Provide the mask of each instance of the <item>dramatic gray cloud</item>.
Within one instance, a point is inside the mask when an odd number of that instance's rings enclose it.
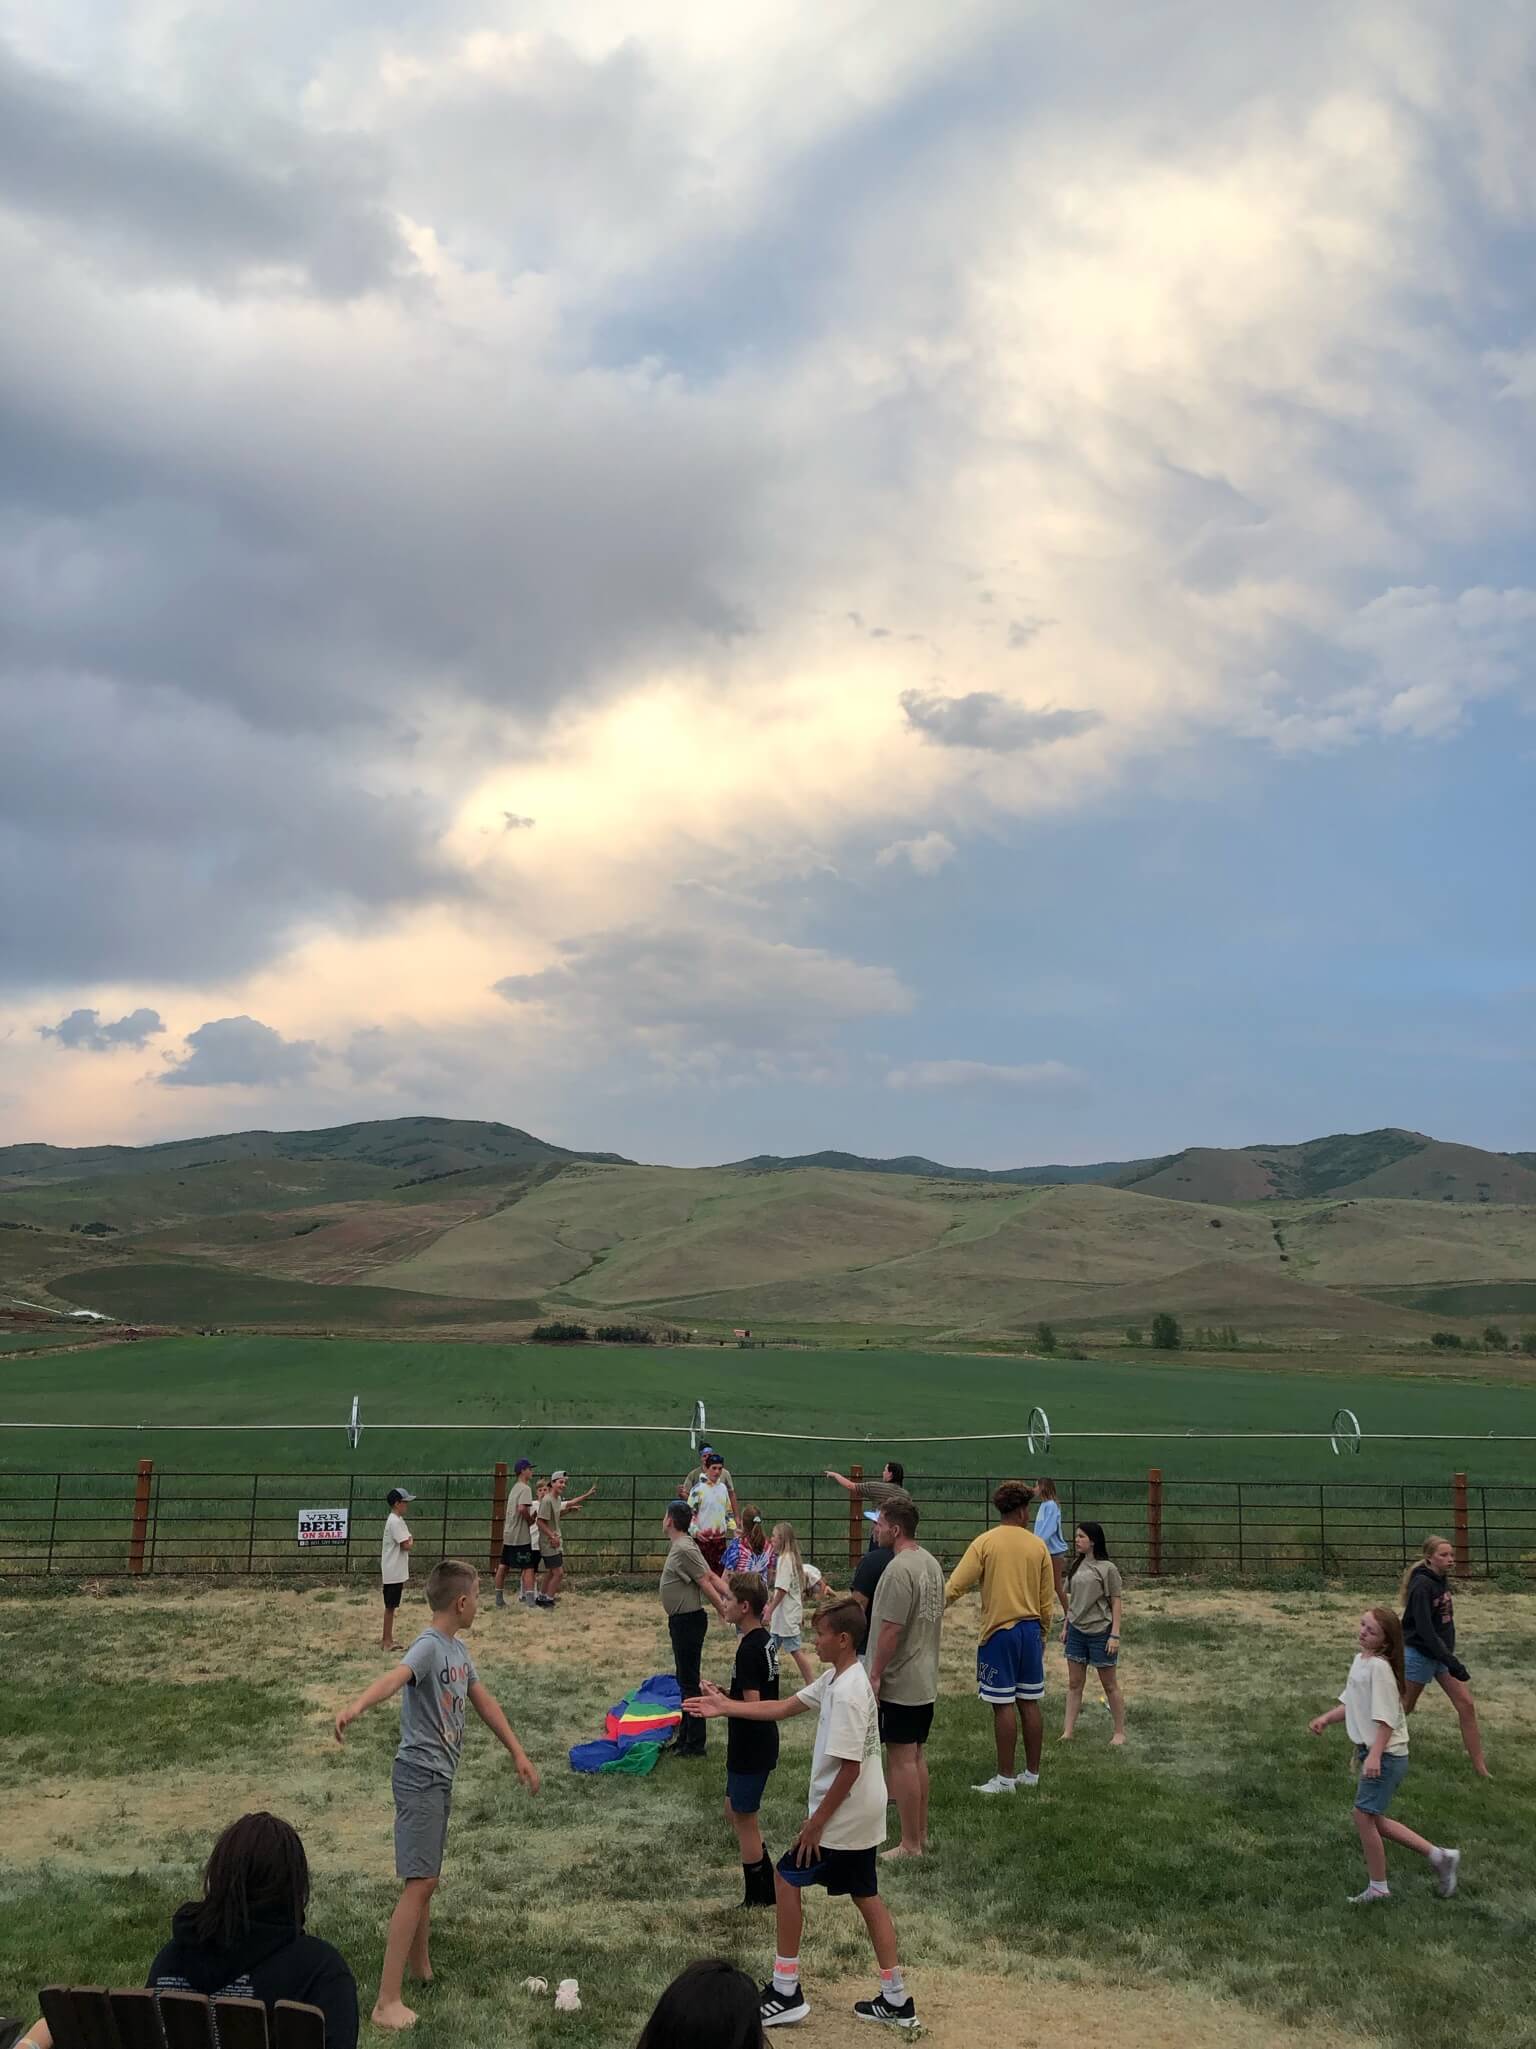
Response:
[[[109,94],[32,67],[0,42],[0,189],[6,209],[44,218],[54,233],[90,244],[96,256],[138,279],[157,274],[228,286],[250,273],[294,273],[320,294],[350,295],[384,284],[407,265],[407,252],[380,190],[381,159],[365,142],[312,136],[286,122],[236,109],[233,135],[228,106],[204,109],[204,131],[116,86]]]
[[[1081,1092],[1087,1078],[1078,1069],[1054,1059],[1027,1064],[1002,1064],[971,1060],[919,1060],[891,1069],[886,1076],[887,1087],[897,1091],[954,1090],[1004,1090],[1056,1096]]]
[[[912,997],[892,970],[841,958],[818,949],[766,941],[743,933],[711,929],[640,927],[601,933],[565,944],[560,962],[539,972],[504,977],[494,987],[510,1004],[540,1006],[567,1025],[689,1036],[741,1047],[761,1047],[815,1038],[836,1023],[855,1018],[905,1013]]]
[[[352,764],[295,736],[253,732],[227,710],[191,703],[172,690],[130,690],[93,676],[52,675],[45,690],[0,684],[0,759],[6,763],[5,798],[0,810],[0,990],[137,978],[149,971],[184,984],[225,976],[258,962],[312,918],[362,925],[395,907],[464,899],[467,882],[444,858],[437,838],[444,813],[424,794],[406,787],[390,795],[359,788]]]
[[[1034,748],[1081,734],[1100,723],[1100,715],[1093,711],[1066,709],[1032,710],[990,691],[977,691],[953,698],[938,692],[912,688],[901,693],[900,702],[908,724],[926,740],[940,746],[1006,753]]]
[[[251,1017],[241,1016],[210,1021],[185,1036],[190,1053],[157,1078],[162,1086],[187,1087],[227,1086],[258,1087],[302,1081],[318,1064],[319,1050],[313,1041],[288,1041],[275,1029]]]
[[[104,1052],[126,1047],[141,1049],[151,1036],[163,1033],[166,1028],[158,1012],[150,1008],[141,1007],[114,1021],[103,1023],[99,1011],[93,1008],[78,1008],[52,1026],[39,1026],[39,1036],[54,1039],[68,1049],[90,1052]]]

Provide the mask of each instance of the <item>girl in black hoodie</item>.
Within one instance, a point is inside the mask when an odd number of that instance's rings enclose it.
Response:
[[[1421,1559],[1410,1564],[1401,1583],[1407,1683],[1403,1696],[1404,1712],[1411,1714],[1427,1683],[1438,1682],[1457,1711],[1465,1749],[1478,1776],[1489,1777],[1467,1668],[1456,1656],[1452,1596],[1449,1581],[1456,1564],[1454,1547],[1444,1537],[1430,1536],[1423,1541]]]
[[[352,1972],[335,1947],[303,1932],[310,1887],[307,1861],[299,1834],[287,1823],[267,1813],[253,1813],[232,1824],[216,1842],[205,1869],[203,1899],[180,1906],[172,1920],[172,1939],[157,1955],[147,1977],[148,1988],[258,1999],[270,2009],[280,1999],[318,2006],[325,2014],[326,2049],[357,2049],[358,1999]],[[25,2038],[39,2049],[52,2049],[51,2033],[40,2020]]]

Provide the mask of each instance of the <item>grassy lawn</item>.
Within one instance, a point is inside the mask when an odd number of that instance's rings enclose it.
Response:
[[[1394,1858],[1392,1905],[1358,1917],[1343,1901],[1361,1882],[1343,1734],[1311,1740],[1304,1724],[1336,1695],[1352,1649],[1353,1616],[1381,1587],[1293,1596],[1169,1587],[1130,1589],[1124,1669],[1132,1741],[1122,1754],[1107,1749],[1107,1717],[1090,1702],[1073,1747],[1049,1746],[1039,1791],[985,1804],[967,1789],[991,1770],[989,1720],[969,1689],[976,1609],[968,1602],[951,1620],[932,1758],[936,1853],[925,1866],[884,1868],[910,1982],[934,2040],[1029,2045],[1100,2039],[1170,2049],[1442,2049],[1452,2032],[1483,2049],[1524,2049],[1536,2036],[1529,1956],[1536,1941],[1536,1717],[1526,1676],[1536,1655],[1536,1595],[1467,1594],[1457,1619],[1482,1709],[1494,1783],[1472,1778],[1447,1704],[1436,1694],[1413,1720],[1414,1766],[1398,1805],[1402,1818],[1466,1852],[1459,1897],[1438,1901],[1416,1859]],[[0,1654],[13,1683],[0,1694],[0,1790],[6,1817],[0,1876],[0,2009],[28,2011],[43,1981],[136,1983],[218,1827],[251,1806],[269,1805],[302,1828],[317,1874],[310,1926],[344,1949],[369,2000],[393,1896],[388,1774],[395,1715],[380,1709],[336,1747],[329,1715],[377,1669],[373,1604],[364,1592],[144,1588],[0,1602]],[[738,1913],[739,1871],[721,1814],[723,1735],[703,1766],[664,1761],[650,1780],[579,1779],[565,1767],[566,1747],[600,1731],[603,1709],[666,1659],[654,1597],[577,1588],[554,1616],[484,1610],[472,1648],[547,1779],[534,1802],[476,1724],[461,1768],[434,1948],[441,1983],[421,1998],[421,2041],[470,2049],[627,2046],[664,1982],[689,1957],[721,1952],[761,1975],[772,1958],[771,1916]],[[815,1899],[805,1949],[811,2043],[855,2039],[848,2003],[868,1990],[867,1956],[851,1905]],[[811,1724],[791,1725],[763,1815],[770,1848],[783,1849],[804,1811]],[[585,2011],[567,2018],[520,1989],[526,1974],[580,1979]],[[1046,1727],[1059,1726],[1062,1665],[1051,1660]],[[723,1677],[729,1646],[714,1627],[705,1669]]]
[[[1120,1363],[888,1351],[741,1351],[733,1347],[562,1348],[428,1341],[223,1336],[148,1341],[60,1359],[0,1359],[0,1421],[93,1421],[100,1429],[0,1434],[0,1470],[130,1470],[137,1457],[199,1471],[344,1472],[350,1460],[341,1431],[354,1392],[361,1392],[366,1433],[359,1461],[376,1472],[482,1471],[519,1453],[584,1472],[677,1474],[687,1459],[687,1423],[696,1397],[706,1400],[710,1435],[728,1450],[736,1473],[802,1473],[851,1459],[882,1460],[889,1440],[934,1434],[981,1440],[925,1444],[904,1452],[910,1470],[934,1475],[1014,1472],[1029,1454],[995,1433],[1022,1433],[1034,1403],[1044,1405],[1058,1434],[1049,1461],[1057,1476],[1132,1477],[1158,1464],[1173,1478],[1442,1482],[1457,1465],[1484,1481],[1527,1480],[1529,1446],[1491,1442],[1488,1434],[1536,1431],[1533,1385],[1383,1376],[1336,1365],[1330,1373],[1229,1369],[1147,1351]],[[1341,1403],[1357,1409],[1369,1440],[1360,1458],[1336,1460],[1325,1441],[1206,1442],[1189,1431],[1324,1431]],[[335,1428],[287,1435],[113,1429],[153,1423],[317,1423]],[[1462,1432],[1455,1445],[1370,1441],[1383,1432]],[[1164,1431],[1154,1440],[1069,1432]]]

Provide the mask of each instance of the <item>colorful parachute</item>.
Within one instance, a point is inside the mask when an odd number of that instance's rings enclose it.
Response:
[[[673,1674],[656,1674],[645,1680],[611,1708],[605,1718],[605,1738],[574,1746],[569,1753],[570,1767],[577,1772],[645,1774],[652,1769],[662,1749],[674,1738],[681,1720],[681,1690]]]

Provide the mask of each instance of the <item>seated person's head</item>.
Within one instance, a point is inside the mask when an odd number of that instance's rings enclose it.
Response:
[[[203,1874],[203,1898],[196,1911],[194,1929],[197,1940],[212,1947],[232,1948],[248,1933],[253,1922],[291,1921],[296,1934],[302,1927],[310,1893],[309,1867],[301,1839],[292,1825],[265,1811],[245,1815],[225,1829],[212,1848]]]
[[[677,1975],[660,1998],[637,2043],[636,2049],[767,2049],[760,2016],[761,1993],[755,1982],[737,1967],[720,1959],[694,1962]]]

